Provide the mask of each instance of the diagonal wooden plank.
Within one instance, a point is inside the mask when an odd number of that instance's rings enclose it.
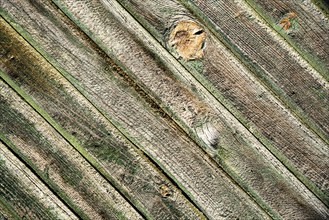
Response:
[[[103,58],[98,56],[94,48],[89,43],[78,38],[71,38],[78,35],[81,39],[86,39],[73,27],[67,25],[68,21],[63,17],[57,21],[58,23],[47,21],[52,11],[58,13],[57,8],[47,11],[47,16],[41,16],[36,20],[43,22],[36,22],[21,12],[12,14],[16,20],[16,24],[12,23],[48,59],[52,62],[54,66],[58,69],[116,126],[134,143],[150,156],[179,186],[206,215],[212,218],[226,217],[231,218],[242,216],[246,218],[267,218],[266,214],[240,189],[228,178],[222,170],[218,168],[200,148],[192,141],[174,124],[167,118],[163,118],[157,109],[152,109],[149,103],[145,102],[128,84],[118,77],[118,72],[108,70],[108,63],[104,63]],[[31,10],[26,7],[27,3],[15,2],[14,8],[10,1],[7,5],[6,10],[13,10],[17,7],[28,12]],[[56,35],[43,35],[43,31],[37,32],[45,28],[54,28]],[[53,49],[53,45],[61,45],[62,54]],[[17,26],[17,22],[21,23],[28,32],[23,31]],[[37,11],[33,11],[34,16],[38,15]]]
[[[125,63],[125,67],[134,73],[133,78],[140,83],[148,83],[143,88],[149,93],[162,100],[162,103],[171,108],[176,115],[171,115],[185,122],[185,126],[192,128],[197,128],[198,124],[193,124],[193,120],[199,120],[203,117],[202,113],[209,113],[211,121],[225,138],[220,140],[222,145],[230,145],[232,140],[236,139],[233,132],[228,129],[226,124],[222,121],[224,117],[216,110],[210,110],[205,102],[202,101],[183,85],[172,78],[181,76],[176,75],[173,77],[169,75],[165,67],[161,66],[161,62],[154,61],[154,59],[150,59],[148,53],[144,53],[145,49],[141,46],[141,42],[136,41],[136,37],[129,41],[129,31],[125,32],[120,23],[130,28],[130,32],[138,36],[139,26],[133,26],[132,21],[129,15],[123,13],[113,1],[103,1],[104,6],[95,2],[86,2],[82,3],[70,2],[63,2],[69,9],[58,3],[62,9],[82,27],[108,54]],[[275,212],[280,211],[282,215],[289,217],[298,215],[303,216],[308,215],[313,216],[319,209],[319,216],[328,212],[318,200],[311,194],[305,193],[304,185],[302,185],[282,167],[277,162],[266,150],[257,144],[256,140],[252,139],[255,148],[252,151],[246,139],[239,138],[249,134],[244,134],[240,136],[238,133],[238,140],[234,142],[235,146],[231,146],[234,156],[225,158],[225,162],[221,163],[226,170],[263,206],[263,208],[267,208],[271,214],[276,215]],[[281,195],[285,198],[285,202],[291,206],[291,209],[280,207],[280,203],[273,200],[281,198],[278,196],[269,196],[278,193],[278,185],[280,181],[280,192],[287,191]],[[301,194],[298,199],[305,197],[306,204],[311,201],[311,208],[307,209],[298,202],[291,192],[294,187]],[[273,190],[264,189],[263,184],[252,180],[258,175],[262,175],[261,170],[272,173],[265,177],[266,186]],[[181,108],[188,103],[191,108],[189,111],[201,112],[198,118],[190,118],[189,112]],[[152,38],[145,38],[146,44],[153,46]],[[264,154],[273,160],[271,165],[261,154]],[[277,168],[282,172],[285,178],[278,177]],[[160,54],[162,58],[168,55],[158,51],[151,54]],[[207,141],[207,137],[201,137],[202,132],[202,128],[198,131],[201,139]],[[246,173],[246,167],[258,173]],[[208,140],[208,149],[213,148],[211,141]],[[107,10],[117,14],[113,17]],[[206,130],[211,126],[206,123]],[[71,13],[72,13],[80,19],[74,18]],[[103,45],[111,45],[110,49]],[[121,21],[116,23],[116,19],[120,19]],[[131,53],[134,56],[126,56]],[[147,65],[141,66],[143,63],[147,63]],[[262,168],[258,170],[254,167]],[[286,179],[284,184],[282,179]],[[249,155],[248,159],[244,156]],[[85,28],[86,26],[92,30]]]
[[[325,0],[311,0],[313,4],[314,3],[328,18],[329,16],[329,2]]]
[[[329,165],[327,145],[308,130],[299,120],[286,110],[282,104],[255,79],[246,68],[241,67],[239,61],[230,54],[224,46],[220,44],[214,35],[206,27],[198,26],[207,34],[206,45],[203,49],[204,55],[202,59],[185,61],[184,59],[179,58],[180,63],[184,65],[211,93],[233,113],[236,118],[241,122],[304,183],[328,205],[328,201],[327,174]],[[197,19],[176,1],[170,1],[170,5],[166,2],[159,1],[120,0],[119,2],[145,27],[151,32],[154,37],[174,55],[178,57],[181,56],[168,44],[168,39],[171,32],[181,21],[191,21]]]
[[[79,144],[100,162],[105,171],[110,175],[109,179],[135,206],[139,208],[142,213],[149,218],[154,219],[194,219],[203,218],[202,214],[185,198],[177,187],[156,168],[153,165],[148,159],[107,121],[105,117],[101,114],[68,82],[28,44],[13,30],[7,26],[1,26],[3,31],[1,37],[0,45],[4,56],[0,56],[1,68],[5,70],[10,78],[21,88],[22,88],[52,116],[61,126],[67,133],[72,134]],[[109,59],[104,56],[99,56],[104,59],[103,63],[107,66],[112,64],[114,69],[115,67]]]
[[[328,81],[316,71],[276,34],[253,13],[246,3],[242,1],[235,2],[227,1],[188,1],[182,1],[182,3],[197,15],[228,48],[256,75],[258,79],[274,92],[285,104],[289,108],[308,126],[316,132],[329,144],[329,112],[327,107],[329,104],[329,85]]]
[[[9,150],[4,144],[0,142],[0,171],[1,175],[0,182],[0,205],[1,207],[4,203],[11,208],[16,215],[7,215],[7,218],[12,219],[16,218],[33,219],[78,219],[47,187]]]
[[[248,4],[259,13],[261,17],[265,19],[268,24],[273,28],[298,51],[301,56],[306,60],[329,81],[329,21],[321,11],[313,4],[311,0],[303,1],[299,0],[287,1],[269,1],[247,0]]]
[[[31,167],[44,182],[46,182],[51,189],[58,194],[65,203],[72,208],[79,217],[85,219],[99,219],[103,218],[118,219],[143,219],[113,187],[94,170],[87,161],[83,159],[77,151],[71,146],[37,113],[27,104],[9,87],[1,79],[0,84],[0,102],[1,106],[0,111],[1,118],[0,123],[0,139]],[[0,70],[1,78],[5,75]]]
[[[6,203],[0,199],[0,219],[4,219],[5,220],[9,219],[13,219],[17,220],[21,218],[20,217],[17,212],[16,212],[14,207],[10,206]]]

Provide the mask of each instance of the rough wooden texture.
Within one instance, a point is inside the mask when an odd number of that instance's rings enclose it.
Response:
[[[297,78],[293,83],[304,92],[316,82],[323,93],[322,98],[327,96],[328,82],[311,65],[307,64],[307,54],[299,54],[291,47],[299,48],[291,42],[285,43],[245,2],[193,1],[206,7],[201,10],[190,1],[90,0],[81,1],[65,0],[9,0],[1,1],[0,12],[5,21],[1,20],[0,64],[1,92],[3,110],[1,114],[0,135],[2,142],[16,154],[12,157],[22,161],[79,217],[98,219],[102,218],[193,219],[207,218],[214,219],[325,219],[329,218],[328,201],[328,134],[301,105],[287,96],[283,76],[276,73],[283,68],[270,65],[285,65],[279,55],[269,64],[267,47],[256,49],[265,59],[256,56],[245,47],[241,30],[233,30],[234,23],[219,29],[222,24],[217,18],[234,19],[226,13],[236,11],[237,26],[244,27],[251,45],[263,35],[277,44],[268,46],[293,63],[287,75],[301,69],[303,78],[309,80],[303,87]],[[279,22],[284,32],[290,29],[297,14],[289,11]],[[0,216],[16,216],[13,206],[0,200]],[[315,98],[311,104],[320,108],[320,113],[328,113],[326,97],[323,102]],[[216,16],[213,5],[226,7]],[[317,94],[312,91],[308,94],[311,98]],[[101,180],[104,184],[95,186]]]
[[[328,204],[328,181],[329,159],[328,145],[315,135],[292,114],[286,110],[282,104],[255,79],[246,68],[241,67],[239,61],[230,54],[227,50],[208,29],[204,27],[207,36],[203,59],[189,62],[182,60],[179,61],[197,77],[203,84],[210,91],[266,146],[314,192]],[[177,2],[173,1],[169,4],[158,1],[120,0],[119,2],[145,27],[146,27],[161,44],[168,47],[172,54],[178,57],[168,44],[168,37],[176,27],[176,24],[183,20],[196,20],[184,7]]]
[[[185,198],[177,188],[155,168],[147,158],[110,124],[103,115],[96,110],[89,102],[48,63],[15,32],[5,25],[1,34],[2,39],[0,43],[4,56],[0,57],[1,66],[8,74],[10,78],[17,85],[22,88],[55,120],[56,120],[67,133],[72,135],[71,139],[77,139],[78,143],[99,161],[110,177],[109,180],[120,189],[145,216],[156,219],[173,219],[177,218],[194,219],[203,217]],[[112,64],[108,58],[108,62],[103,62],[105,68]],[[167,193],[160,191],[163,186],[167,188]],[[99,58],[107,58],[99,54]]]
[[[216,35],[219,38],[245,63],[261,81],[265,84],[290,108],[309,126],[321,136],[329,143],[329,113],[328,109],[329,103],[329,85],[327,80],[325,79],[306,62],[299,57],[297,53],[293,50],[268,27],[257,17],[244,2],[240,1],[234,3],[230,1],[221,2],[223,1],[198,0],[194,1],[183,1],[185,5],[197,14],[200,18]]]
[[[308,211],[302,213],[305,208],[296,200],[304,197],[305,201],[309,200],[308,195],[302,195],[304,190],[300,191],[301,195],[294,197],[291,192],[291,186],[289,181],[281,181],[286,178],[279,177],[278,170],[272,166],[277,165],[275,158],[271,158],[272,164],[266,159],[259,156],[259,151],[264,151],[261,146],[257,145],[254,139],[246,140],[240,130],[232,132],[222,112],[209,104],[205,94],[201,100],[198,95],[184,85],[187,81],[178,81],[182,76],[177,74],[174,68],[178,69],[177,65],[172,68],[174,72],[169,72],[170,63],[168,62],[154,60],[149,54],[161,54],[161,58],[166,56],[166,51],[157,48],[156,42],[146,35],[142,35],[141,27],[126,13],[124,13],[115,1],[90,2],[82,4],[70,1],[56,1],[60,8],[68,14],[81,27],[99,46],[111,56],[118,60],[130,76],[142,86],[167,112],[180,123],[183,129],[187,127],[186,131],[192,136],[197,135],[208,145],[208,149],[217,148],[217,141],[229,152],[226,157],[219,154],[219,161],[224,168],[238,183],[252,194],[258,202],[274,216],[278,213],[285,217],[297,217],[305,216]],[[274,197],[271,193],[276,194],[279,187],[289,209],[281,207],[279,202],[283,199],[277,200],[280,196]],[[326,212],[321,203],[316,202],[319,206],[319,213]],[[262,184],[261,182],[252,181],[262,175]],[[265,171],[272,174],[266,176],[261,174]],[[196,81],[192,81],[197,89],[199,88]],[[309,210],[309,217],[315,214]],[[253,171],[248,174],[245,169]],[[285,173],[284,167],[280,172]],[[232,140],[236,140],[233,147]],[[314,197],[310,200],[317,201]],[[123,23],[127,23],[123,29]],[[248,158],[244,157],[247,153]],[[141,42],[143,37],[145,41]],[[189,76],[188,72],[185,77]],[[136,39],[136,35],[140,40]]]
[[[247,0],[247,1],[266,21],[273,28],[281,34],[300,54],[304,58],[309,61],[312,66],[322,74],[329,81],[329,19],[322,13],[319,10],[310,0],[304,1],[299,0],[287,1],[269,1]]]
[[[17,158],[4,144],[0,142],[0,171],[1,175],[0,182],[0,207],[8,206],[7,210],[11,209],[11,213],[6,215],[8,219],[17,219],[21,218],[24,219],[78,219],[42,182],[20,161]]]
[[[0,99],[1,106],[0,111],[1,118],[0,125],[1,140],[4,142],[30,166],[31,166],[38,175],[41,178],[81,217],[85,219],[98,219],[102,218],[119,219],[125,218],[132,219],[141,219],[138,213],[123,199],[117,191],[90,166],[88,162],[83,159],[75,149],[66,142],[62,138],[48,123],[29,106],[13,91],[1,80],[0,85],[1,94]],[[0,76],[3,77],[2,71]]]
[[[40,23],[22,16],[25,13],[19,13],[19,21],[14,12],[10,16],[15,16],[16,22],[20,21],[27,32],[20,32],[43,53],[46,58],[70,80],[85,96],[123,133],[135,144],[151,157],[179,186],[202,211],[210,218],[226,217],[231,218],[242,216],[249,218],[266,218],[266,214],[212,162],[205,153],[174,124],[166,118],[162,118],[157,109],[152,109],[149,103],[145,102],[128,84],[120,79],[116,71],[110,72],[106,69],[96,65],[94,72],[89,60],[96,59],[96,64],[100,61],[94,50],[87,43],[77,39],[67,38],[67,34],[72,37],[78,32],[67,32],[73,27],[67,28],[66,24],[62,22],[54,27],[54,21],[50,22],[46,20]],[[36,32],[50,26],[55,28],[52,32],[58,34],[59,38],[50,35],[44,36],[43,32]],[[17,2],[13,5],[9,1],[5,10],[13,10],[19,8],[24,8],[24,4]],[[53,49],[53,45],[65,45],[65,56]],[[52,43],[48,43],[50,39],[53,39]],[[42,16],[36,20],[41,21]],[[50,17],[48,13],[46,18]]]
[[[328,18],[329,16],[329,2],[326,0],[311,0],[311,2],[315,4]]]

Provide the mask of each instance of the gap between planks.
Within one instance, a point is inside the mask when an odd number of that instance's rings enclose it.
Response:
[[[177,202],[180,203],[182,202],[180,197],[178,195],[179,193],[177,191],[177,189],[175,190],[174,191],[176,198]],[[197,211],[196,211],[196,215],[200,215],[199,216],[200,218],[204,218],[201,216],[203,215],[197,214]],[[144,154],[144,156],[145,156],[149,159],[151,158],[147,157],[148,156]],[[168,202],[167,200],[166,204],[170,204]],[[178,206],[177,209],[178,207],[182,208],[182,206]],[[173,186],[169,185],[167,186],[171,187]],[[187,196],[186,199],[189,199]],[[167,176],[167,178],[171,178],[169,177]],[[111,121],[106,120],[109,122]],[[71,91],[70,91],[71,93],[73,92]],[[98,113],[100,113],[99,110]],[[157,165],[155,164],[154,164],[155,166]],[[173,182],[172,182],[173,184],[175,183]],[[169,205],[167,206],[171,207]],[[42,77],[44,76],[39,76]],[[90,105],[89,101],[88,102]],[[178,188],[177,185],[176,187]],[[80,93],[79,91],[78,93]],[[155,209],[154,211],[156,211]],[[181,211],[183,211],[182,209]],[[148,213],[147,215],[149,215]]]
[[[66,183],[58,182],[55,176],[53,181],[42,174],[42,169],[40,169],[40,164],[36,165],[31,163],[33,162],[27,156],[31,156],[25,152],[21,152],[21,150],[13,144],[11,143],[12,141],[1,135],[1,139],[9,146],[21,157],[19,158],[24,158],[24,162],[29,164],[29,166],[33,168],[38,175],[43,181],[48,183],[48,186],[53,188],[53,190],[57,192],[57,195],[63,199],[71,208],[75,210],[74,213],[78,214],[81,218],[86,219],[96,217],[98,213],[94,212],[96,211],[91,208],[91,209],[84,204],[85,200],[84,200],[77,205],[72,203],[73,200],[81,198],[80,193],[79,195],[75,194],[75,191],[70,189],[71,186]],[[138,210],[135,210],[133,206],[124,198],[118,190],[109,183],[107,179],[103,177],[101,173],[96,170],[94,172],[92,164],[82,156],[79,160],[80,160],[78,164],[76,160],[72,162],[77,164],[86,168],[83,170],[84,174],[88,173],[90,176],[90,178],[95,178],[94,181],[98,180],[100,185],[102,183],[102,190],[106,190],[106,193],[111,194],[111,197],[114,201],[115,199],[123,206],[116,210],[114,210],[119,207],[112,207],[107,206],[107,208],[113,209],[114,213],[110,214],[116,215],[118,210],[126,211],[130,208],[132,209],[128,212],[125,212],[125,214],[131,214],[129,215],[135,219],[142,215],[138,215]],[[24,92],[12,88],[12,87],[16,85],[10,83],[10,79],[5,79],[6,77],[0,69],[1,78],[5,80],[0,83],[6,86],[7,92],[12,93],[10,97],[11,100],[15,100],[15,104],[19,103],[15,98],[21,99],[22,100],[26,100],[26,93],[24,98]],[[45,134],[47,135],[51,135],[50,133],[55,134],[56,138],[62,137],[60,133],[55,129],[53,127],[48,121],[44,119],[44,117],[37,111],[29,111],[28,113],[36,117],[34,120],[42,120],[38,125],[44,129],[48,129],[44,127],[50,128],[53,131]],[[73,157],[77,160],[77,155],[81,155],[79,151],[78,152],[73,146],[72,149],[65,148],[65,150],[71,151],[69,155]],[[30,108],[35,110],[31,103],[27,102],[23,102],[19,104],[21,104],[27,108]],[[60,142],[59,139],[55,141],[67,144],[68,146],[72,146],[70,142],[67,142],[64,137]],[[96,190],[92,193],[100,193],[100,186],[94,186]],[[83,176],[84,178],[78,180],[87,179],[82,183],[91,184],[87,181],[89,177]],[[89,210],[88,214],[83,211],[79,205]],[[107,205],[109,198],[106,198],[104,204],[99,204],[100,206]],[[74,199],[71,198],[67,193],[73,194]],[[69,165],[72,161],[70,159],[66,159]],[[30,149],[27,144],[27,146],[25,146],[27,151]],[[58,186],[62,186],[66,187],[65,190]],[[45,161],[38,160],[41,164]],[[68,168],[76,169],[76,167],[70,167]],[[82,169],[79,170],[80,166],[76,171],[81,171]],[[54,149],[58,150],[58,145]],[[73,175],[78,175],[78,173],[73,173]],[[104,185],[104,183],[109,184],[109,186]],[[45,123],[41,126],[40,123]],[[49,137],[42,136],[42,137],[49,138]],[[56,170],[54,173],[56,177]],[[21,139],[16,140],[19,142]],[[37,125],[36,121],[34,125]],[[38,155],[37,151],[35,155]],[[63,176],[59,177],[63,179]],[[58,153],[56,151],[54,154]],[[66,161],[62,161],[63,163]],[[93,217],[89,216],[92,215]]]
[[[232,44],[231,40],[226,37],[224,32],[221,32],[218,26],[202,12],[200,8],[194,4],[191,0],[182,0],[178,2],[180,2],[196,16],[213,34],[216,38],[220,41],[241,61],[243,65],[253,73],[259,82],[271,92],[273,96],[277,97],[284,106],[287,106],[287,109],[302,122],[305,126],[311,130],[317,135],[324,141],[329,145],[329,134],[324,131],[313,118],[308,117],[301,107],[300,107],[280,88],[275,84],[270,76],[267,76],[266,71],[261,68],[252,61],[250,57],[248,57],[244,54],[240,53],[241,50]],[[299,64],[307,69],[314,79],[319,80],[324,86],[324,88],[329,88],[329,84],[328,83],[319,72],[314,69],[308,62],[302,59],[297,59]],[[298,57],[297,52],[289,45],[285,42],[281,40],[283,38],[278,34],[268,31],[268,27],[263,26],[272,37],[279,40],[291,54],[295,54],[294,57]],[[259,18],[257,14],[251,12],[252,16]],[[252,9],[244,8],[245,10],[249,11]]]
[[[121,0],[120,3],[134,16],[138,18],[139,22],[151,32],[162,45],[167,44],[163,40],[164,37],[161,37],[161,33],[165,33],[165,31],[171,28],[163,24],[169,20],[168,23],[171,24],[175,23],[175,16],[178,17],[175,13],[182,16],[183,13],[186,17],[185,19],[193,19],[193,17],[186,14],[178,9],[177,8],[177,12],[175,12],[176,8],[175,9],[175,5],[172,1],[170,5],[163,6],[160,2],[151,3],[146,1],[142,3],[138,4],[138,1],[129,1],[129,2]],[[249,122],[240,115],[236,113],[236,109],[232,108],[229,104],[225,103],[224,99],[224,104],[227,109],[232,113],[233,112],[235,117],[255,136],[258,140],[266,146],[288,169],[310,189],[317,195],[321,198],[323,193],[318,189],[314,185],[311,181],[305,179],[305,178],[301,172],[305,173],[305,169],[299,172],[293,165],[296,161],[290,163],[287,158],[281,153],[284,149],[280,151],[273,147],[272,145],[276,143],[276,147],[280,146],[280,142],[271,143],[267,138],[256,129],[254,128],[255,126],[251,126]],[[282,117],[281,120],[289,118],[288,122],[289,120],[293,124],[296,131],[296,136],[301,135],[301,131],[308,130],[304,135],[311,136],[307,139],[308,143],[306,143],[307,141],[299,140],[302,142],[296,142],[303,145],[300,146],[305,146],[311,152],[313,152],[312,148],[317,149],[314,153],[317,155],[322,152],[326,152],[327,146],[322,144],[316,147],[310,139],[315,139],[317,143],[317,137],[312,136],[312,132],[308,132],[309,129],[303,127],[303,124],[299,124],[298,119],[288,113],[287,112],[288,116],[282,114],[286,112],[280,109],[285,109],[281,105],[280,99],[276,102],[274,98],[271,99],[271,104],[278,112],[279,110]],[[217,89],[207,87],[207,82],[200,80],[200,77],[197,77],[208,90],[214,95],[214,91]],[[174,19],[168,16],[170,15],[164,16],[164,11],[172,11]],[[154,5],[161,8],[160,12],[153,9]],[[151,17],[145,16],[146,18],[144,19],[141,12],[137,10],[140,10]],[[214,96],[221,102],[223,102],[223,98],[219,97],[216,95]],[[155,20],[152,24],[152,17],[151,15],[157,16]],[[145,23],[145,19],[151,20],[151,25],[146,22]],[[160,28],[155,28],[154,24],[159,24]],[[259,82],[251,77],[252,78],[251,83],[255,83],[257,85],[254,81]],[[211,62],[212,60],[206,61],[199,61],[202,62]],[[184,62],[180,62],[187,68],[189,67],[184,65]],[[208,39],[208,46],[209,48],[209,43],[210,39]],[[325,197],[321,200],[326,201]],[[300,165],[298,161],[297,166]],[[145,10],[142,10],[144,6]],[[263,87],[260,84],[259,87]],[[291,132],[291,128],[290,128],[289,132]],[[246,71],[242,69],[241,71]],[[246,97],[242,95],[241,97]],[[299,153],[302,155],[304,153]],[[191,71],[191,68],[188,69]],[[272,92],[271,94],[268,96],[271,96]],[[299,161],[303,161],[303,159]],[[306,168],[306,172],[308,172],[307,170]],[[164,23],[163,18],[165,21]],[[216,48],[219,49],[219,47]],[[311,133],[311,135],[308,134]],[[313,162],[316,163],[316,161]],[[246,94],[249,95],[251,94]],[[287,143],[282,143],[285,144]],[[325,186],[325,181],[324,184]]]
[[[126,18],[127,19],[127,16],[124,16],[124,20],[125,20],[125,22],[127,22]],[[132,24],[129,22],[129,24]],[[164,55],[161,53],[161,55]],[[78,23],[80,23],[80,21]],[[148,39],[149,41],[150,39]],[[98,40],[96,40],[98,42]],[[137,29],[134,29],[137,30]],[[88,32],[88,31],[87,32]],[[163,56],[162,57],[163,57]]]
[[[7,146],[0,134],[0,163],[4,163],[7,167],[11,166],[13,172],[15,172],[15,175],[19,176],[19,181],[25,182],[22,184],[29,184],[25,188],[27,193],[31,190],[31,197],[39,198],[38,202],[45,203],[45,208],[49,209],[51,213],[57,215],[56,219],[57,218],[62,219],[66,218],[74,219],[78,219],[77,215],[60,197],[56,196],[56,194],[33,170],[30,166],[23,161],[11,148]],[[12,205],[17,208],[12,208],[18,212],[19,207],[14,206],[19,202],[20,198],[11,198],[17,201]],[[38,210],[31,210],[31,213],[33,213]],[[16,214],[18,215],[16,217],[19,219],[21,215]],[[58,209],[62,209],[61,211]]]

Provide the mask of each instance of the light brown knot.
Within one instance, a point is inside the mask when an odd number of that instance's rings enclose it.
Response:
[[[206,33],[200,25],[193,21],[187,20],[182,20],[184,21],[179,21],[176,25],[172,30],[169,36],[169,45],[174,48],[175,48],[180,57],[181,57],[185,60],[191,60],[198,59],[202,58],[204,53],[203,50],[205,45]]]

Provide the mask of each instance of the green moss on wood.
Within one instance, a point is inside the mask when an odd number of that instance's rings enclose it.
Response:
[[[323,11],[328,18],[329,18],[329,4],[328,0],[310,0]]]
[[[303,58],[327,80],[329,80],[329,73],[327,68],[323,62],[323,60],[321,60],[314,54],[310,51],[306,51],[304,47],[297,41],[291,36],[292,32],[297,31],[302,28],[302,21],[297,17],[299,16],[289,19],[290,23],[290,26],[288,30],[285,30],[279,23],[280,21],[275,19],[254,0],[247,0],[247,2],[265,21],[265,22],[284,38]],[[322,1],[317,1],[320,6]],[[286,14],[282,14],[283,19]]]
[[[17,212],[17,209],[6,202],[5,199],[0,197],[0,220],[10,220],[12,219],[17,220],[21,220],[21,218]]]
[[[4,164],[0,164],[0,174],[1,172],[0,185],[3,187],[0,187],[0,200],[4,200],[11,206],[16,208],[13,209],[17,209],[17,213],[19,213],[20,217],[24,218],[25,217],[33,219],[41,219],[45,218],[50,219],[56,219],[56,216],[50,211],[49,207],[45,207],[43,204],[39,203],[38,198],[35,197],[32,192],[29,191],[29,189],[23,187],[19,179],[11,174],[11,173]]]

